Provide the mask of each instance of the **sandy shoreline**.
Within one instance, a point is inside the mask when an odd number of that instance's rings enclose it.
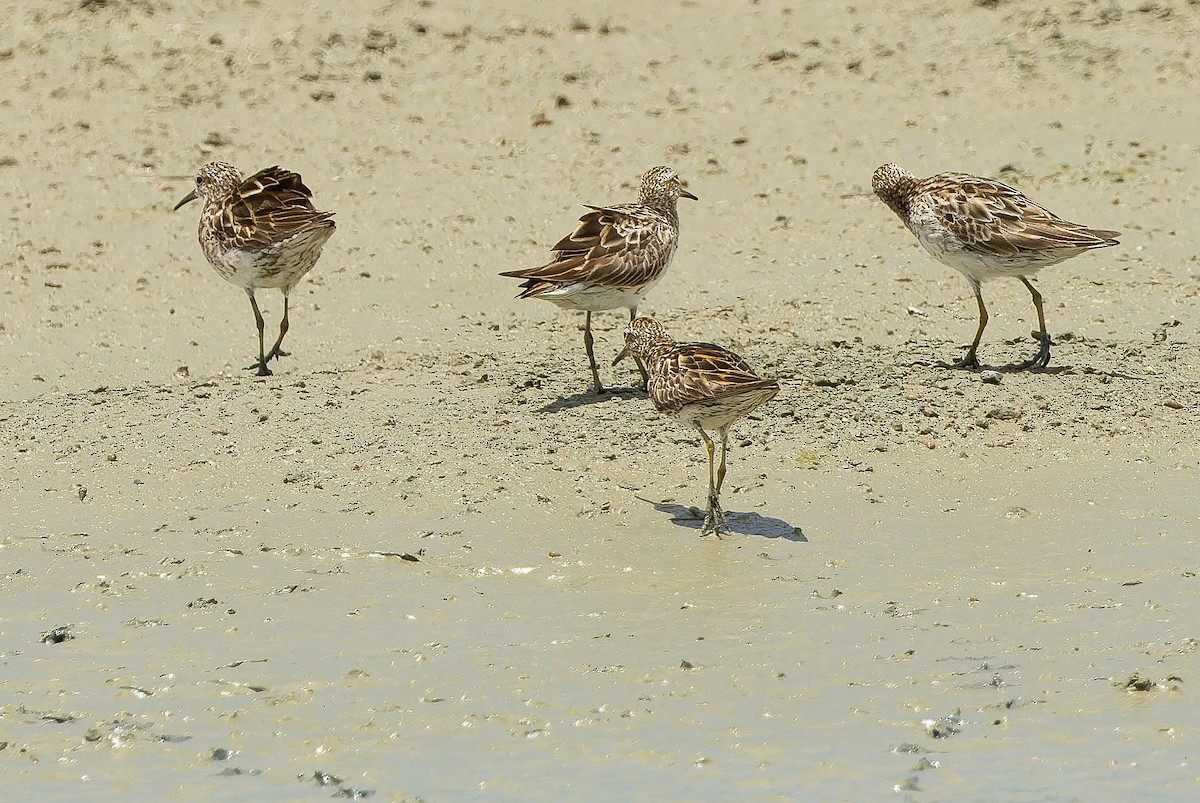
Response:
[[[6,256],[0,393],[6,526],[1,534],[0,761],[9,795],[61,800],[122,794],[135,798],[316,799],[368,789],[380,799],[536,798],[861,799],[1180,799],[1195,789],[1197,448],[1196,247],[1184,217],[1197,190],[1190,4],[1079,6],[1035,14],[1017,4],[818,7],[691,2],[643,12],[604,2],[579,11],[515,0],[480,16],[467,3],[402,4],[291,15],[289,5],[110,3],[32,11],[13,5],[0,59],[16,78],[1,107],[0,238]],[[698,537],[706,464],[701,446],[632,391],[592,398],[576,319],[544,303],[518,302],[499,271],[538,263],[585,203],[629,201],[643,169],[671,163],[701,200],[682,209],[682,243],[673,269],[644,305],[679,337],[725,343],[785,386],[779,397],[737,428],[725,501],[736,532],[722,540]],[[1038,278],[1056,346],[1050,372],[1005,374],[999,386],[927,364],[956,355],[973,330],[975,307],[961,278],[930,260],[868,189],[871,168],[891,159],[921,174],[952,168],[1001,177],[1076,219],[1125,232],[1122,247],[1053,267]],[[265,381],[243,373],[255,345],[246,300],[202,261],[192,209],[170,212],[200,164],[219,156],[248,171],[276,162],[298,171],[339,224],[322,260],[293,296],[290,357]],[[987,286],[991,322],[979,356],[992,367],[1029,356],[1033,311],[1016,281]],[[598,358],[617,353],[623,314],[597,316]],[[247,12],[285,14],[286,28],[246,23]],[[1140,692],[1123,687],[1135,672],[1152,683]],[[278,319],[278,296],[263,294],[264,312]],[[629,384],[628,364],[605,376]]]

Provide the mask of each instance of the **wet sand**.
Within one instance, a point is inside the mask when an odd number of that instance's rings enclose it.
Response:
[[[1195,790],[1197,641],[1197,257],[1185,218],[1197,191],[1192,57],[1199,13],[1187,3],[1064,6],[1057,15],[1007,3],[823,6],[693,3],[639,11],[611,2],[580,9],[512,1],[479,13],[461,1],[316,8],[299,19],[286,3],[191,5],[107,2],[35,11],[12,5],[0,60],[14,78],[0,117],[0,237],[7,266],[0,318],[3,530],[0,534],[0,773],[12,798],[320,799],[370,790],[377,799],[1183,799]],[[639,173],[658,162],[675,166],[701,201],[681,203],[682,243],[671,271],[643,305],[678,337],[725,343],[783,383],[781,396],[736,427],[724,502],[736,532],[721,539],[698,536],[707,469],[703,447],[632,390],[592,397],[577,318],[516,294],[497,271],[539,263],[587,203],[631,201]],[[1048,372],[1002,371],[1035,351],[1029,294],[1014,280],[984,286],[992,318],[979,355],[1003,380],[936,368],[974,334],[975,306],[961,277],[931,260],[868,188],[871,168],[887,160],[924,174],[950,168],[1003,178],[1072,220],[1123,231],[1122,245],[1047,269],[1038,279],[1056,349]],[[205,265],[195,238],[196,209],[169,212],[201,164],[219,157],[250,171],[276,162],[299,171],[340,228],[294,296],[288,358],[265,380],[244,371],[256,347],[245,297]],[[598,356],[618,351],[621,311],[596,316]],[[628,387],[637,375],[625,363],[604,376]],[[259,293],[269,320],[279,319],[279,295]]]

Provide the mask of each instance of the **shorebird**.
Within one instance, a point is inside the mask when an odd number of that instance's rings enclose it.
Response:
[[[897,214],[926,250],[940,262],[964,274],[977,300],[979,316],[978,331],[964,356],[949,367],[979,367],[976,352],[989,317],[981,293],[982,282],[999,277],[1017,277],[1030,292],[1038,318],[1040,348],[1035,356],[1019,365],[1019,369],[1048,367],[1052,342],[1046,328],[1042,296],[1027,278],[1041,269],[1093,249],[1117,245],[1119,232],[1092,228],[1066,221],[1012,187],[995,180],[947,171],[922,180],[892,163],[877,167],[872,178],[873,191]]]
[[[195,177],[195,188],[175,205],[175,210],[200,197],[204,202],[199,225],[199,241],[208,261],[221,277],[244,289],[249,298],[258,331],[259,353],[257,362],[246,368],[262,376],[272,375],[267,363],[272,359],[288,355],[280,347],[289,327],[289,295],[298,282],[317,262],[323,246],[335,230],[332,212],[320,212],[314,208],[310,191],[303,183],[300,175],[277,166],[269,167],[245,179],[234,165],[217,161],[205,165]],[[279,288],[284,295],[284,310],[277,340],[269,351],[264,350],[264,321],[255,296],[256,288]]]
[[[594,354],[591,324],[593,312],[622,308],[628,308],[631,321],[635,319],[642,296],[662,278],[670,264],[678,244],[679,224],[677,201],[680,197],[697,200],[697,196],[684,189],[678,174],[669,167],[657,166],[642,175],[638,203],[604,207],[584,204],[590,211],[582,216],[574,231],[551,248],[554,256],[551,262],[538,267],[502,272],[501,276],[524,279],[518,298],[538,298],[552,302],[562,308],[585,311],[584,343],[596,393],[604,393]],[[639,361],[644,386],[647,372]]]
[[[699,432],[707,450],[709,470],[708,507],[701,533],[714,532],[719,536],[721,529],[729,530],[728,522],[718,500],[725,476],[729,426],[778,394],[780,387],[777,379],[759,377],[742,357],[720,346],[702,342],[680,343],[670,337],[658,321],[645,317],[632,320],[625,332],[625,348],[614,361],[614,365],[630,353],[643,361],[649,372],[648,388],[650,400],[658,411]],[[715,443],[705,430],[716,430],[721,440],[720,467],[715,470]]]

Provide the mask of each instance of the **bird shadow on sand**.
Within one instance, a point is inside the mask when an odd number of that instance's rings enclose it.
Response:
[[[604,393],[598,394],[593,390],[589,390],[551,402],[538,409],[538,413],[555,413],[594,404],[627,399],[645,395],[645,391],[639,388],[627,387],[606,388]]]
[[[1057,364],[1049,367],[1028,367],[1021,363],[1013,363],[994,365],[980,363],[978,366],[963,366],[941,360],[916,360],[908,363],[908,367],[923,368],[930,368],[951,371],[957,371],[974,374],[990,371],[1002,374],[1019,374],[1023,373],[1052,375],[1069,372],[1078,371],[1074,366]]]
[[[1040,367],[1028,367],[1021,363],[1009,363],[1007,364],[980,367],[979,372],[988,370],[1003,374],[1019,374],[1023,373],[1053,375],[1076,371],[1074,366],[1057,364],[1052,366]]]
[[[921,367],[955,371],[963,371],[974,374],[978,374],[988,371],[1003,375],[1031,374],[1036,375],[1097,375],[1120,379],[1144,381],[1146,377],[1115,371],[1099,370],[1087,365],[1057,364],[1046,367],[1027,367],[1020,363],[1012,363],[997,365],[981,365],[977,368],[966,368],[943,362],[933,362],[917,361],[909,364],[910,367]]]
[[[800,528],[778,518],[762,516],[754,512],[743,513],[726,511],[726,517],[732,533],[743,535],[750,535],[767,538],[780,538],[795,542],[809,542]],[[636,498],[653,506],[658,512],[669,514],[672,522],[678,526],[698,531],[702,528],[705,518],[705,511],[698,508],[669,503],[661,503],[638,496]]]
[[[1003,375],[1015,375],[1027,373],[1037,375],[1090,375],[1106,375],[1116,379],[1144,380],[1145,377],[1122,372],[1098,369],[1086,364],[1056,362],[1046,367],[1030,366],[1026,360],[995,364],[980,363],[974,366],[964,366],[952,361],[938,358],[932,355],[912,360],[906,364],[909,368],[927,368],[976,374],[991,372]],[[963,344],[946,343],[935,347],[938,353],[947,354],[967,347]],[[1026,341],[1019,339],[1001,341],[1007,346],[1017,347]],[[927,349],[911,344],[914,351],[929,353]],[[1052,345],[1061,346],[1062,342],[1052,342]],[[1056,357],[1064,352],[1055,352]],[[1037,340],[1035,331],[1033,340]],[[926,347],[930,344],[920,344]]]

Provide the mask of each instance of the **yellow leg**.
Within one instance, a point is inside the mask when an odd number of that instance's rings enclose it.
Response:
[[[721,526],[728,527],[719,504],[719,487],[715,477],[715,443],[707,434],[697,421],[694,425],[700,433],[708,453],[709,480],[708,499],[708,507],[704,523],[701,530],[702,535],[713,532],[719,537]]]
[[[1048,366],[1050,359],[1050,349],[1051,343],[1044,318],[1043,301],[1042,296],[1032,284],[1024,277],[1019,278],[1031,293],[1036,312],[1038,317],[1039,331],[1037,335],[1040,345],[1039,352],[1032,358],[1021,365],[1022,368],[1044,368]]]
[[[248,288],[247,291],[256,322],[258,336],[259,350],[259,358],[257,363],[247,367],[246,371],[257,369],[257,376],[268,376],[272,374],[267,365],[264,349],[264,335],[265,323],[257,302],[252,288]]]
[[[642,381],[641,390],[648,393],[648,380],[649,378],[647,369],[641,358],[635,355],[634,359],[641,375]],[[629,309],[630,315],[630,322],[636,319],[637,311],[637,307],[632,307]]]
[[[978,368],[979,364],[976,355],[977,349],[988,321],[988,313],[982,297],[980,284],[976,281],[969,280],[977,301],[979,316],[979,324],[973,342],[964,356],[953,364],[953,367]]]
[[[281,347],[284,337],[289,329],[289,299],[287,293],[284,296],[284,310],[278,337],[271,350],[266,354],[265,359],[268,363],[271,359],[278,357],[288,356],[288,353],[282,351]]]
[[[597,366],[594,355],[594,339],[591,330],[592,311],[587,311],[585,321],[584,343],[593,379],[595,390],[597,394],[602,394],[606,392],[600,380]]]
[[[721,491],[726,473],[726,461],[728,437],[728,425],[720,430],[722,447],[720,464],[717,476],[716,489],[718,497]]]

